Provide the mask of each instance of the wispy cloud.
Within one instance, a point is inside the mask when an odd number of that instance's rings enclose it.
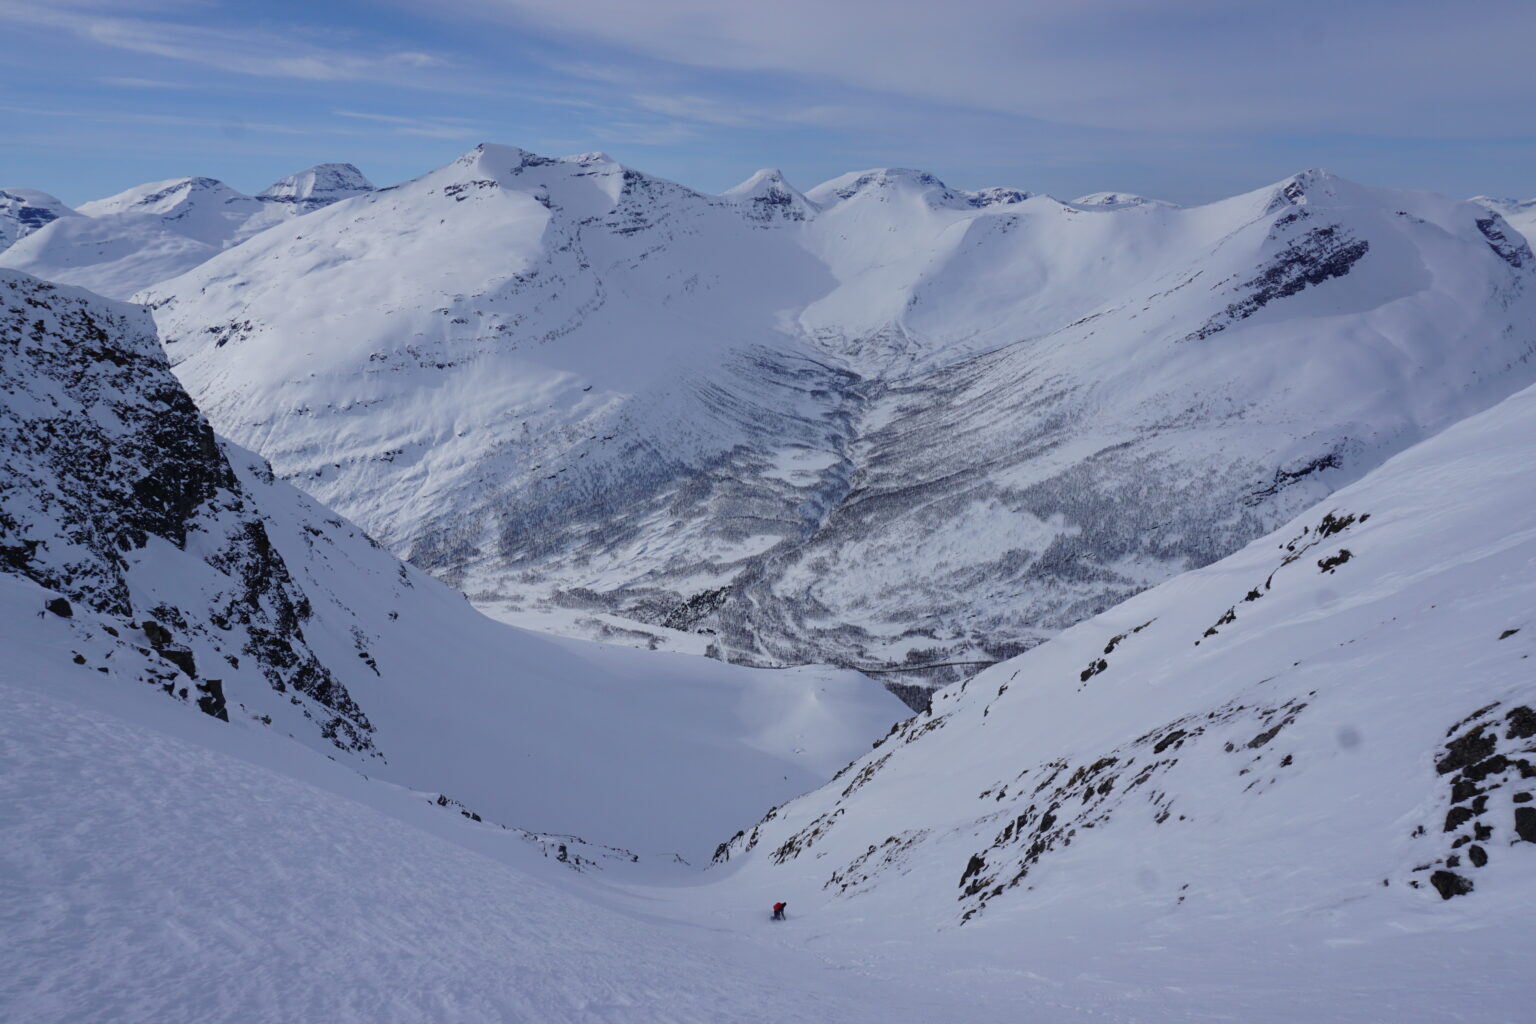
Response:
[[[447,139],[461,139],[473,137],[483,131],[471,120],[455,118],[424,118],[337,109],[332,112],[337,116],[381,124],[389,126],[398,134]]]
[[[250,76],[318,81],[385,80],[397,85],[411,85],[411,72],[444,70],[452,65],[446,57],[411,49],[353,50],[320,46],[274,32],[189,24],[180,21],[121,15],[125,11],[167,12],[165,5],[128,3],[117,0],[58,0],[45,5],[11,0],[0,0],[0,20],[57,30],[102,46]]]
[[[547,31],[680,67],[723,72],[791,75],[829,89],[854,88],[1008,114],[1117,130],[1192,131],[1355,131],[1460,137],[1476,133],[1530,131],[1530,40],[1536,37],[1536,4],[1525,0],[1467,0],[1451,9],[1440,0],[1291,0],[1283,8],[1240,0],[1038,0],[779,0],[771,6],[703,0],[460,0],[452,12]]]

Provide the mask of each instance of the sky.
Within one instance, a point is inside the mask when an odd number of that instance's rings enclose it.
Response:
[[[707,191],[722,191],[762,167],[778,167],[802,189],[847,171],[888,165],[924,168],[957,187],[1013,186],[1066,198],[1109,189],[1198,204],[1259,187],[1313,166],[1370,184],[1521,198],[1536,196],[1536,0],[952,0],[45,0],[0,0],[0,187],[42,188],[73,205],[147,181],[206,174],[250,193],[315,162],[350,161],[381,186],[414,177],[487,140],[555,156],[602,149],[628,165]]]

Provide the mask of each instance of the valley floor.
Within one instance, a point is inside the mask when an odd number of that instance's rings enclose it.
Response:
[[[1032,921],[1000,916],[936,934],[921,921],[863,914],[859,898],[795,913],[819,894],[745,892],[728,869],[681,874],[670,884],[627,882],[612,870],[578,876],[505,831],[447,815],[420,794],[377,782],[260,730],[228,726],[99,682],[5,678],[0,684],[0,811],[7,837],[0,856],[0,1019],[19,1021],[272,1021],[1244,1021],[1528,1020],[1531,990],[1516,922],[1529,908],[1437,905],[1414,917],[1333,925],[1325,909],[1299,907],[1293,922],[1244,921],[1242,907],[1149,908],[1140,920],[1038,912]],[[776,897],[790,900],[790,921],[771,924],[765,908]]]

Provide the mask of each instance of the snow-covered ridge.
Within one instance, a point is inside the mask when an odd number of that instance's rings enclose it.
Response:
[[[1098,192],[1071,199],[1071,205],[1082,206],[1111,207],[1136,206],[1158,206],[1167,207],[1176,205],[1167,202],[1130,193],[1114,192]]]
[[[248,196],[215,179],[204,177],[177,178],[143,184],[109,197],[81,204],[78,217],[62,216],[59,210],[48,222],[18,236],[8,248],[0,245],[0,264],[54,281],[83,286],[106,296],[121,299],[146,286],[181,273],[265,229],[352,196],[372,191],[372,186],[351,164],[323,164],[283,179],[256,196]],[[4,205],[0,202],[0,224],[5,223]]]

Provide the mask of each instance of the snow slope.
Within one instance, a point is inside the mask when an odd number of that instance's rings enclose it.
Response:
[[[934,1020],[947,1002],[915,984],[860,978],[829,970],[814,954],[762,947],[746,929],[707,928],[666,920],[653,901],[621,900],[609,886],[586,884],[508,832],[443,811],[423,796],[368,779],[261,730],[184,715],[91,675],[72,680],[50,665],[22,663],[36,675],[0,667],[0,806],[8,839],[0,848],[0,1018],[43,1024],[77,1021],[258,1022],[624,1021],[888,1020],[893,992]],[[64,654],[73,640],[53,621],[48,639]],[[15,581],[0,576],[0,607],[9,612]]]
[[[1405,447],[1531,382],[1536,331],[1536,259],[1482,207],[1425,194],[1367,188],[1315,171],[1203,208],[1127,203],[1080,206],[1004,188],[964,193],[919,170],[855,172],[800,194],[766,171],[723,196],[705,196],[591,154],[558,160],[486,145],[432,173],[275,229],[141,295],[152,304],[176,371],[222,432],[269,457],[280,474],[360,522],[387,546],[511,619],[600,623],[600,614],[702,635],[722,658],[758,665],[828,662],[879,670],[894,685],[945,682],[1024,649],[1146,587],[1234,550]]]
[[[71,646],[52,671],[72,677],[100,676],[243,725],[259,722],[375,776],[441,794],[489,820],[542,833],[567,833],[643,855],[707,856],[721,830],[745,807],[815,786],[901,712],[899,701],[854,673],[820,669],[766,672],[685,657],[541,638],[486,619],[448,588],[400,562],[349,523],[273,477],[263,460],[217,439],[170,373],[145,310],[6,271],[0,274],[0,573],[27,592],[3,621],[7,652],[16,652],[37,617],[68,632]]]
[[[1536,741],[1529,659],[1535,609],[1536,515],[1528,498],[1536,393],[1529,390],[1401,455],[1308,514],[1224,561],[1156,589],[940,696],[935,713],[912,717],[828,787],[783,806],[704,877],[640,884],[618,863],[600,875],[563,872],[540,844],[301,747],[243,717],[219,723],[106,674],[74,670],[75,619],[35,618],[37,584],[0,573],[0,622],[32,624],[9,634],[0,679],[0,807],[9,840],[0,847],[0,1018],[34,1021],[756,1021],[1365,1022],[1475,1019],[1513,1024],[1528,1018],[1536,859],[1529,765]],[[1472,890],[1443,900],[1431,880],[1440,871],[1469,880]],[[769,924],[766,905],[787,898],[789,921]]]
[[[1524,1019],[1533,989],[1522,955],[1536,935],[1528,910],[1536,893],[1536,529],[1529,467],[1536,461],[1536,387],[1419,444],[1238,553],[1155,588],[943,693],[819,791],[777,808],[718,852],[728,874],[718,884],[747,903],[784,893],[822,931],[851,946],[906,929],[943,932],[926,950],[940,964],[961,949],[1048,976],[1073,964],[1111,982],[1153,972],[1176,1000],[1180,985],[1249,987],[1223,1019]],[[1264,1005],[1279,978],[1291,989],[1282,1006]],[[1193,947],[1214,959],[1188,965]]]
[[[257,196],[247,196],[214,179],[197,176],[149,183],[79,206],[80,218],[57,216],[42,230],[35,229],[0,254],[0,264],[51,280],[83,286],[112,298],[126,298],[143,287],[184,272],[262,230],[373,188],[351,164],[323,164],[279,181]]]

